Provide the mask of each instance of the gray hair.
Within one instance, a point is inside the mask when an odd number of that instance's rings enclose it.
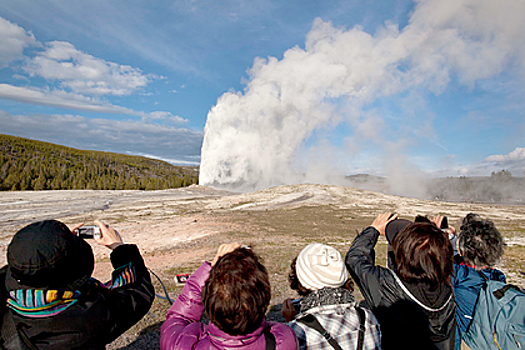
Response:
[[[481,269],[483,266],[492,267],[498,264],[503,254],[506,245],[501,234],[497,229],[492,221],[488,220],[484,220],[477,214],[469,213],[463,220],[458,239],[458,246],[460,253],[468,264],[474,265],[477,269]]]

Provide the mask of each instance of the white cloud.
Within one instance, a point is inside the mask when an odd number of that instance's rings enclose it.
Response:
[[[54,90],[20,87],[7,84],[0,84],[0,99],[5,99],[14,100],[20,102],[76,110],[101,113],[121,114],[141,117],[145,120],[165,120],[174,125],[185,124],[188,120],[165,111],[159,111],[149,112],[137,111],[108,103],[99,99],[78,94],[68,92],[61,90]]]
[[[154,75],[144,75],[140,69],[103,60],[77,50],[72,44],[66,42],[54,41],[46,44],[44,50],[28,61],[23,69],[32,76],[40,76],[49,81],[58,81],[61,87],[81,94],[98,96],[107,95],[115,95],[119,96],[128,95],[141,88],[146,87]]]
[[[24,48],[32,46],[37,46],[38,44],[32,33],[26,31],[21,27],[8,21],[1,17],[0,18],[0,68],[6,67],[12,61],[23,57],[23,52]]]
[[[518,176],[525,176],[525,148],[518,147],[508,154],[504,155],[493,155],[486,158],[482,163],[484,165],[492,171],[500,171],[504,169],[510,171],[513,175]]]
[[[136,155],[144,156],[144,157],[161,160],[175,165],[197,166],[199,165],[199,161],[191,160],[185,160],[169,158],[164,158],[160,157],[150,154],[136,153]]]
[[[154,78],[166,79],[149,74],[143,74],[140,69],[103,60],[78,50],[69,42],[53,41],[44,45],[42,50],[38,51],[33,58],[25,57],[22,69],[32,77],[38,76],[44,78],[51,86],[57,82],[60,88],[40,88],[29,86],[24,87],[7,84],[0,84],[0,99],[7,99],[25,103],[92,112],[122,114],[154,119],[158,119],[157,115],[162,115],[163,119],[175,125],[187,122],[187,120],[167,112],[142,112],[115,105],[101,99],[105,95],[115,95],[119,96],[128,95],[147,86]],[[42,46],[33,36],[22,28],[0,17],[0,69],[11,61],[23,57],[23,49],[28,46]],[[14,73],[13,78],[19,80],[32,81],[26,77]]]
[[[14,79],[21,80],[28,82],[29,82],[29,78],[25,76],[17,74],[13,74],[12,78]]]
[[[12,115],[4,111],[0,111],[0,129],[2,133],[60,144],[76,148],[136,154],[148,154],[166,160],[177,160],[194,164],[199,157],[203,133],[194,130],[138,121],[128,120],[91,119],[76,115]]]
[[[498,172],[502,170],[510,171],[515,176],[525,176],[525,147],[518,147],[510,153],[503,155],[492,155],[487,157],[482,161],[476,163],[466,164],[462,164],[458,170],[457,175],[479,176],[487,176],[494,172]]]
[[[7,84],[0,84],[0,98],[5,99],[14,100],[19,102],[63,108],[85,111],[104,113],[112,113],[142,116],[144,113],[131,110],[124,107],[112,105],[93,98],[60,90],[54,90],[20,87]]]
[[[517,148],[508,154],[506,155],[493,155],[486,158],[485,161],[492,162],[506,162],[521,161],[525,160],[525,147],[523,148],[517,147]]]
[[[169,122],[173,124],[174,125],[183,124],[188,122],[188,120],[183,118],[179,116],[173,115],[172,113],[165,111],[157,111],[149,113],[145,118],[144,116],[143,120],[153,119],[151,120],[164,120]]]

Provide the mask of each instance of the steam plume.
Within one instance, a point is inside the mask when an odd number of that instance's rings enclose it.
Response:
[[[249,72],[249,80],[243,92],[230,92],[223,94],[208,114],[202,151],[200,174],[200,184],[248,190],[259,189],[274,185],[307,181],[319,182],[335,172],[342,174],[345,170],[323,166],[323,162],[338,166],[337,159],[341,156],[350,157],[360,152],[378,150],[384,159],[392,159],[393,150],[401,152],[412,136],[406,134],[387,142],[381,134],[385,118],[369,108],[379,98],[424,90],[438,94],[444,91],[453,76],[461,83],[471,87],[477,80],[489,78],[502,72],[510,62],[523,72],[525,65],[525,2],[510,0],[418,0],[407,26],[400,30],[396,24],[387,22],[371,35],[358,26],[348,29],[334,27],[331,23],[317,18],[306,38],[304,48],[296,47],[287,50],[281,60],[271,57],[267,59],[257,58]],[[323,152],[322,132],[336,129],[340,125],[347,125],[350,131],[345,145],[333,160],[327,161],[326,154],[332,154],[329,149]],[[313,148],[325,156],[320,162],[306,161]],[[421,122],[419,128],[429,128],[428,120]],[[312,139],[322,140],[312,147],[309,143]],[[385,160],[384,169],[390,168]]]

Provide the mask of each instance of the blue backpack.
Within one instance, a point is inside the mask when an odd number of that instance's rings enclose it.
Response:
[[[460,336],[472,350],[486,350],[491,349],[504,350],[525,349],[525,295],[518,287],[498,281],[488,279],[483,273],[479,274],[484,278],[485,283],[480,292],[476,303],[472,320],[466,332]]]

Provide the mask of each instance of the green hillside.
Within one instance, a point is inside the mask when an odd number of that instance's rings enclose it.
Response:
[[[151,159],[144,157],[97,151],[85,151],[49,143],[0,134],[0,190],[4,191],[15,190],[50,190],[83,189],[109,190],[132,189],[151,190],[184,187],[198,182],[198,167],[191,167],[175,166],[163,161]]]

